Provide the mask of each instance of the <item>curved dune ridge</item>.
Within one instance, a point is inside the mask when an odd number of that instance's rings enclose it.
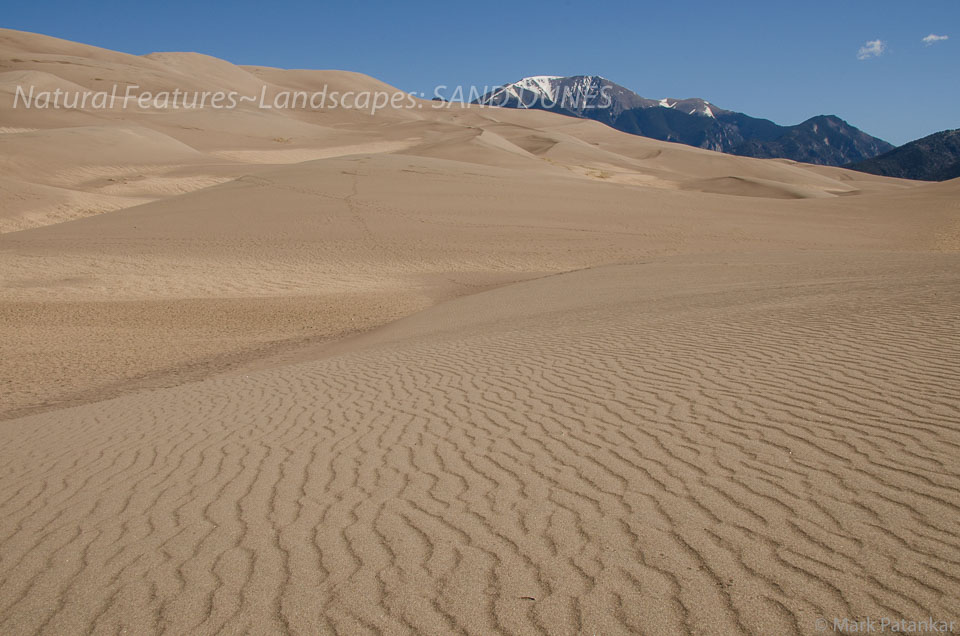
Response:
[[[960,617],[960,475],[958,295],[960,276],[955,259],[908,256],[841,261],[820,255],[797,262],[771,258],[766,282],[743,286],[744,262],[678,263],[601,268],[528,282],[441,305],[309,363],[214,379],[3,423],[0,547],[5,572],[0,585],[0,632],[11,634],[134,631],[176,633],[812,633],[815,618],[845,616]]]
[[[920,184],[827,167],[732,156],[624,134],[597,123],[544,112],[413,102],[414,107],[365,112],[344,109],[191,111],[0,108],[0,634],[813,634],[824,619],[960,620],[960,181]],[[0,28],[0,106],[26,80],[47,89],[135,84],[152,91],[182,89],[393,91],[392,87],[359,73],[242,67],[192,52],[135,56]]]

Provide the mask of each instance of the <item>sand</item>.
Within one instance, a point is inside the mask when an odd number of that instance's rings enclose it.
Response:
[[[772,634],[817,633],[817,619],[960,619],[960,182],[922,184],[785,161],[740,158],[623,134],[596,123],[548,114],[474,107],[437,109],[427,102],[419,109],[209,112],[0,111],[0,633]],[[0,100],[21,80],[94,87],[115,80],[161,87],[390,89],[356,73],[240,67],[189,52],[131,56],[32,34],[0,29]]]

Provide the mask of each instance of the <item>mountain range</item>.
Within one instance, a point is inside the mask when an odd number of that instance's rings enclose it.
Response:
[[[834,115],[818,115],[794,126],[782,126],[768,120],[721,108],[703,99],[649,99],[596,74],[575,76],[534,76],[501,86],[476,99],[474,103],[512,108],[534,108],[598,121],[625,132],[661,140],[675,142],[736,155],[764,158],[785,158],[808,163],[837,166],[869,159],[893,149],[893,145],[865,133]]]
[[[872,159],[850,164],[844,167],[863,172],[877,175],[929,181],[943,181],[960,177],[960,129],[939,132],[906,144]]]

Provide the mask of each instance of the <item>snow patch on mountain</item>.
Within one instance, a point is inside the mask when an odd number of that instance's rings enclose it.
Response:
[[[517,82],[503,87],[504,90],[513,96],[519,98],[522,90],[524,90],[538,94],[551,101],[555,100],[555,94],[556,80],[564,79],[560,76],[533,76],[524,78]]]

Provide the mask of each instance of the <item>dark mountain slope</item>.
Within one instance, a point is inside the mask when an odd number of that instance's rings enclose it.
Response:
[[[879,175],[929,181],[943,181],[960,177],[960,129],[942,131],[911,142],[871,159],[850,164],[844,167],[863,172]]]

